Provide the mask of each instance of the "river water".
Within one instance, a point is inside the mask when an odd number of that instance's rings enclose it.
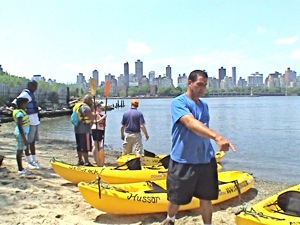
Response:
[[[208,103],[211,117],[210,127],[218,132],[235,144],[237,152],[233,153],[230,150],[222,160],[223,169],[228,170],[242,170],[252,173],[256,178],[261,180],[276,181],[293,184],[300,183],[300,156],[299,152],[300,140],[300,97],[294,96],[279,96],[277,97],[238,97],[216,98],[208,98],[202,99]],[[148,141],[143,140],[144,148],[159,154],[169,154],[171,145],[171,128],[170,107],[171,99],[140,99],[140,105],[138,109],[143,112],[146,121],[146,125],[150,137]],[[112,149],[121,151],[122,141],[120,137],[120,124],[122,115],[130,106],[130,99],[125,99],[125,107],[113,110],[108,112],[105,142],[106,150]],[[41,120],[40,133],[41,137],[74,140],[75,146],[75,140],[72,126],[69,120],[69,116],[59,118],[45,119]],[[108,99],[108,104],[115,104],[117,100],[112,100]],[[214,144],[216,151],[218,147]]]

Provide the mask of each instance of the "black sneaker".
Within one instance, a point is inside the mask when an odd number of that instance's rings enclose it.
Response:
[[[77,166],[81,166],[85,164],[84,163],[83,161],[78,161]]]
[[[89,162],[88,162],[84,164],[84,166],[88,166],[93,167],[93,165]]]
[[[174,222],[170,219],[166,219],[160,224],[163,225],[173,225],[176,223]]]

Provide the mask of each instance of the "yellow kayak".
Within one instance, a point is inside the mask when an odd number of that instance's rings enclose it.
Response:
[[[113,184],[124,183],[131,183],[144,181],[151,180],[161,180],[166,179],[167,175],[167,161],[164,162],[163,165],[141,166],[139,158],[134,159],[129,161],[125,164],[116,167],[112,166],[97,167],[89,166],[80,166],[69,164],[65,162],[59,160],[53,159],[50,162],[53,169],[58,175],[67,180],[75,184],[79,183],[80,181],[89,182],[97,179],[99,175],[103,181]],[[218,163],[218,171],[222,171],[222,166]],[[140,168],[134,168],[137,164]]]
[[[108,166],[100,167],[81,166],[73,165],[60,161],[53,159],[49,162],[51,162],[52,167],[57,174],[63,178],[71,182],[76,184],[82,181],[88,182],[91,181],[96,180],[99,175],[103,181],[113,184],[120,183],[126,183],[139,182],[149,180],[159,180],[166,179],[167,174],[167,170],[162,166],[141,167],[140,169],[136,169],[132,170],[128,165],[126,165],[119,167]]]
[[[157,155],[151,152],[144,150],[145,153],[142,158],[142,165],[145,166],[150,166],[160,164],[162,159],[166,157],[168,155]],[[120,156],[116,159],[116,163],[119,165],[123,165],[124,164],[128,161],[137,157],[136,156],[135,154],[125,154],[127,155]],[[225,152],[223,151],[217,151],[215,154],[216,162],[217,160],[218,164],[225,155]]]
[[[124,184],[119,184],[93,183],[80,182],[78,186],[81,194],[84,198],[92,207],[105,212],[113,214],[140,214],[151,213],[166,212],[167,205],[166,180],[161,180],[157,181],[148,181],[136,183]],[[239,189],[241,194],[249,190],[254,185],[254,179],[252,175],[248,173],[239,171],[228,171],[224,172],[219,172],[219,198],[212,203],[215,204],[222,202],[235,197],[239,195]],[[193,198],[190,204],[180,206],[180,210],[187,210],[194,209],[199,207],[199,201],[197,198]],[[101,194],[99,196],[99,189],[101,190]]]
[[[241,211],[236,214],[236,221],[237,225],[300,225],[300,184],[297,185],[282,191],[270,197],[265,199],[251,207],[244,207]]]

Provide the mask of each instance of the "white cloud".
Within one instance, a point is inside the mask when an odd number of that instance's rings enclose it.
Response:
[[[260,26],[258,26],[256,30],[257,33],[262,33],[266,32],[266,29]]]
[[[296,49],[298,50],[293,51],[291,55],[291,58],[294,59],[300,59],[300,49]]]
[[[298,37],[296,36],[292,36],[294,37],[286,38],[281,38],[277,40],[276,41],[277,44],[291,44],[295,43],[298,39]]]
[[[137,41],[136,41],[129,39],[128,42],[128,46],[127,48],[130,53],[136,55],[144,55],[148,54],[152,52],[152,49],[143,42]]]

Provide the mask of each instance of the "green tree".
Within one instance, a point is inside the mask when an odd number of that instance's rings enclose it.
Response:
[[[24,86],[24,84],[28,83],[25,81],[29,81],[27,79],[22,77],[18,77],[14,75],[10,75],[7,73],[2,73],[0,76],[0,83],[5,84],[10,87]]]
[[[169,90],[169,96],[177,96],[181,94],[182,92],[181,88],[177,88],[179,87],[175,88],[174,86],[171,86]]]
[[[128,96],[134,97],[138,95],[139,94],[139,90],[138,87],[137,87],[131,86],[133,87],[129,87],[128,90]]]
[[[126,97],[126,90],[122,89],[121,88],[118,92],[118,97]]]
[[[157,91],[157,95],[161,97],[163,96],[167,96],[168,91],[166,87],[158,87]]]
[[[139,94],[142,95],[148,95],[150,92],[150,84],[146,83],[142,85],[139,89]]]
[[[102,87],[98,88],[97,89],[96,94],[102,96],[104,96],[104,88]]]

